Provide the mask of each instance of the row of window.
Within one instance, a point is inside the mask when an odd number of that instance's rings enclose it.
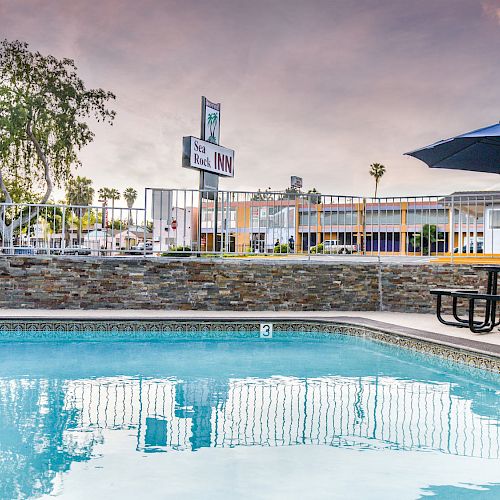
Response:
[[[295,210],[287,208],[261,207],[252,210],[251,226],[264,228],[291,227],[295,226]],[[406,215],[406,221],[407,225],[419,224],[449,224],[449,211],[445,209],[424,209],[415,211],[407,210]],[[354,211],[323,211],[319,214],[321,226],[346,226],[362,224],[361,213]],[[369,210],[365,213],[365,225],[389,224],[400,225],[402,221],[402,212],[398,210],[373,211]],[[482,225],[485,217],[481,216],[476,218],[456,211],[454,217],[454,222],[463,225]],[[237,227],[236,220],[236,210],[231,209],[223,212],[219,211],[218,218],[218,226],[220,227],[223,219],[227,226],[233,228]],[[318,211],[305,212],[301,211],[299,215],[299,226],[316,225],[318,220]],[[500,229],[500,210],[490,210],[488,229]],[[214,211],[202,211],[204,227],[213,226]]]

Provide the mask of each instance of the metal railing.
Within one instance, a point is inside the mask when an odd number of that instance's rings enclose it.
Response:
[[[369,198],[311,193],[182,190],[178,189],[146,189],[144,208],[104,206],[80,206],[56,204],[0,204],[0,249],[5,254],[56,254],[114,256],[129,255],[146,256],[277,256],[302,255],[313,258],[344,254],[353,256],[450,257],[500,257],[500,193],[461,194],[436,196]]]
[[[144,243],[149,241],[149,251],[151,247],[151,231],[144,218],[145,208],[138,209],[109,206],[86,206],[55,204],[5,204],[0,204],[0,247],[3,254],[16,255],[22,254],[39,255],[96,255],[106,256],[128,254],[144,254],[147,249]]]
[[[222,191],[217,192],[193,190],[152,190],[147,190],[146,203],[148,217],[153,223],[153,252],[158,255],[195,255],[206,254],[222,256],[303,254],[312,257],[340,254],[371,256],[394,256],[427,257],[437,256],[462,257],[500,257],[500,194],[490,193],[467,195],[370,198],[310,193]]]

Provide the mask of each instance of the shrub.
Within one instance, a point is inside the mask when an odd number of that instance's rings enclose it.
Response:
[[[274,253],[289,253],[289,248],[288,244],[284,243],[283,244],[277,245],[274,248]]]
[[[322,254],[324,251],[323,244],[321,243],[317,245],[310,248],[310,253],[317,254]]]
[[[189,257],[191,254],[191,249],[189,246],[185,246],[179,245],[181,246],[177,246],[170,248],[168,252],[165,252],[161,254],[161,256],[172,257]]]

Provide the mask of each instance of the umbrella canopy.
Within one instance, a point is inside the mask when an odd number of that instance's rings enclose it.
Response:
[[[500,173],[500,123],[489,126],[448,139],[440,141],[420,149],[405,154],[419,159],[426,163],[429,167],[436,168],[442,168],[495,173]]]

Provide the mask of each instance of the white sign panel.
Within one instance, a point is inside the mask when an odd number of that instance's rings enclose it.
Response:
[[[272,338],[273,336],[273,324],[271,323],[261,323],[260,326],[260,338]]]
[[[190,136],[183,138],[183,157],[182,166],[186,168],[192,168],[211,172],[220,176],[234,177],[234,150],[233,150]]]
[[[205,140],[211,143],[219,144],[220,140],[220,103],[211,103],[208,99],[204,98],[204,108],[203,112],[204,116],[204,136]]]

